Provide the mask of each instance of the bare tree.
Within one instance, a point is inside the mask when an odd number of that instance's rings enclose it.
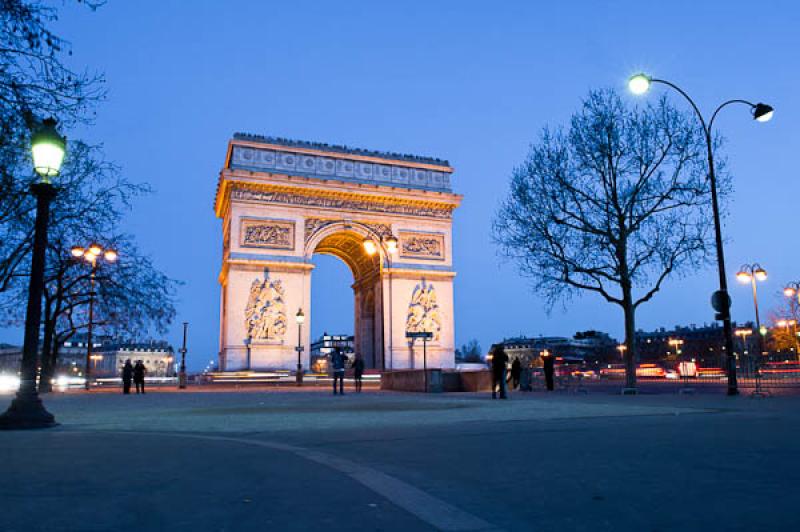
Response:
[[[48,26],[57,18],[57,10],[44,2],[25,0],[0,0],[0,291],[7,288],[9,279],[28,257],[31,227],[23,223],[36,204],[28,192],[29,186],[35,179],[30,159],[30,131],[42,117],[54,116],[59,120],[63,129],[79,123],[90,123],[93,117],[93,105],[104,96],[102,75],[85,72],[77,72],[67,67],[62,60],[65,55],[71,55],[69,43],[51,31]],[[103,3],[84,0],[77,0],[93,9]]]
[[[591,91],[566,131],[545,129],[524,163],[513,172],[510,192],[494,217],[494,237],[502,254],[516,262],[522,274],[530,278],[535,291],[544,297],[549,307],[581,291],[592,292],[623,308],[625,336],[626,387],[636,386],[635,315],[639,306],[653,298],[668,277],[706,264],[713,255],[711,240],[710,188],[707,173],[704,138],[695,121],[672,108],[663,98],[657,105],[628,108],[613,90]],[[728,189],[729,178],[721,179],[723,193]]]

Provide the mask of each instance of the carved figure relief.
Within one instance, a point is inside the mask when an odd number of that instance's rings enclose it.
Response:
[[[277,220],[242,219],[241,223],[240,244],[243,247],[253,247],[290,250],[294,249],[295,224],[291,221]]]
[[[287,322],[284,299],[284,290],[280,280],[271,281],[266,273],[264,279],[254,279],[251,285],[248,302],[245,311],[245,326],[249,339],[256,340],[283,339],[286,332]]]
[[[433,341],[439,341],[441,330],[441,318],[435,290],[433,285],[423,280],[414,288],[408,310],[406,321],[406,332],[433,332]]]
[[[413,233],[400,231],[400,254],[404,257],[434,260],[445,260],[444,242],[444,235],[439,233]]]

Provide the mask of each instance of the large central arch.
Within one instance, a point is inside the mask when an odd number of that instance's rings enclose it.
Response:
[[[453,367],[454,356],[452,239],[451,235],[452,213],[462,198],[449,190],[452,170],[447,161],[238,134],[230,141],[215,200],[216,215],[223,219],[223,263],[219,278],[221,287],[219,367],[224,370],[294,368],[297,361],[296,345],[302,345],[301,362],[308,369],[311,327],[297,328],[294,315],[302,308],[309,321],[314,319],[310,296],[314,269],[311,259],[315,253],[334,255],[346,263],[353,274],[355,347],[369,367],[392,369],[422,367],[422,347],[406,340],[406,332],[430,331],[435,335],[427,349],[429,367]],[[364,241],[373,243],[374,253],[368,253]]]

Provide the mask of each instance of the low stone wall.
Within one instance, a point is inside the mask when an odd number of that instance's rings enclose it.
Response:
[[[489,370],[473,371],[458,371],[435,369],[428,369],[428,391],[433,393],[442,392],[468,392],[489,391],[491,387],[491,374]],[[398,391],[423,392],[425,386],[424,371],[417,369],[399,370],[385,371],[381,378],[381,389]]]
[[[394,370],[382,372],[381,381],[381,389],[388,390],[416,392],[425,392],[425,371],[416,369],[410,369],[408,370]],[[442,369],[428,369],[428,392],[443,392],[442,381]]]

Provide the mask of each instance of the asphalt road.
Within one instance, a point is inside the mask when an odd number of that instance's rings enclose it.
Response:
[[[104,394],[69,394],[47,398],[47,405],[63,425],[46,431],[0,433],[0,531],[190,530],[195,531],[285,530],[484,530],[583,531],[798,530],[798,510],[800,397],[776,397],[764,400],[714,395],[633,397],[515,394],[510,401],[490,401],[483,395],[438,395],[370,393],[333,397],[321,392],[250,392],[232,393],[151,393],[141,397]]]

